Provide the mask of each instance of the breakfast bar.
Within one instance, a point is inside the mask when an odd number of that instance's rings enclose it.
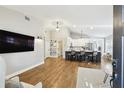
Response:
[[[65,51],[65,58],[66,60],[75,61],[84,61],[97,62],[101,62],[101,52],[99,51]]]

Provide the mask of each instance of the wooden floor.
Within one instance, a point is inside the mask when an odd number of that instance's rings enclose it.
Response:
[[[19,75],[21,81],[29,83],[34,85],[41,81],[43,85],[44,88],[74,88],[76,87],[77,77],[78,67],[82,67],[93,68],[100,69],[100,62],[99,64],[84,62],[78,62],[74,61],[76,62],[67,61],[61,58],[47,58],[45,61],[45,63],[37,67],[26,72]]]

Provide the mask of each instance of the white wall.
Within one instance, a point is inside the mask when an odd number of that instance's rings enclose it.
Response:
[[[105,38],[105,52],[108,53],[112,54],[113,56],[113,35],[111,35]]]
[[[50,40],[45,40],[45,58],[50,57]]]
[[[1,57],[0,58],[0,88],[4,88],[5,86],[5,77],[6,67],[4,59]]]
[[[41,34],[42,34],[42,23],[36,19],[32,17],[28,16],[30,17],[30,21],[25,20],[24,15],[25,17],[25,15],[15,11],[11,10],[1,7],[0,8],[0,29],[3,29],[14,32],[28,35],[35,36],[35,37]],[[7,71],[6,75],[9,75],[25,69],[29,68],[34,65],[39,64],[44,61],[44,57],[43,55],[44,53],[43,40],[35,40],[35,51],[27,52],[11,53],[1,54],[0,56],[2,56],[4,58],[7,65]]]
[[[44,48],[45,47],[44,49],[45,53],[45,58],[50,57],[50,32],[49,31],[45,31],[44,36],[45,40],[44,44],[45,44]],[[46,30],[46,29],[45,28],[45,30]]]

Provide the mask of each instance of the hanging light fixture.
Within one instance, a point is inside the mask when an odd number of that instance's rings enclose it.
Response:
[[[56,25],[56,31],[60,31],[59,24],[58,20],[56,23],[57,27]]]

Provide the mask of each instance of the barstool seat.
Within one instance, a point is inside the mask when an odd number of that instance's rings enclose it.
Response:
[[[67,58],[67,60],[71,60],[71,53],[68,53]]]
[[[95,51],[93,53],[93,62],[97,62],[98,61],[97,58],[98,53],[99,52]]]
[[[71,59],[72,61],[76,60],[76,55],[75,51],[71,51]]]
[[[90,54],[88,56],[88,61],[93,61],[93,56],[94,55]]]
[[[85,53],[86,52],[82,51],[80,53],[80,59],[81,61],[85,61]]]

